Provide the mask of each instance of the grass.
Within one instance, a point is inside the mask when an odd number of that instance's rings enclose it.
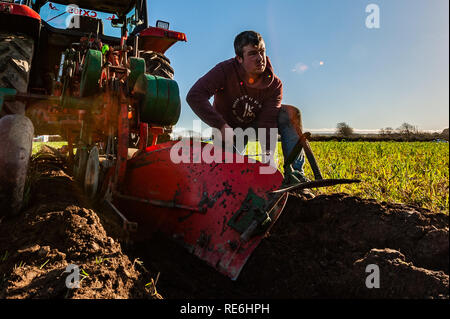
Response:
[[[0,257],[0,262],[3,262],[7,260],[8,256],[8,252],[7,249],[1,258]]]
[[[36,154],[41,148],[43,145],[47,145],[49,146],[57,149],[63,147],[61,146],[67,145],[67,143],[66,141],[62,141],[60,142],[33,142],[32,149],[32,154]]]
[[[360,179],[363,183],[340,185],[312,190],[317,194],[344,192],[364,198],[373,198],[379,200],[413,205],[448,214],[449,208],[449,144],[432,142],[310,142],[311,146],[324,178],[337,178]],[[283,157],[280,143],[278,143],[275,159],[281,172]],[[248,153],[253,154],[260,153],[260,147],[255,142],[248,145]],[[309,164],[305,164],[305,174],[312,180],[314,176]]]
[[[90,275],[83,269],[80,270],[81,274],[81,278],[82,277],[80,281],[80,283],[85,279],[90,277]]]
[[[362,180],[361,184],[350,184],[316,189],[312,190],[317,194],[343,192],[364,198],[373,198],[378,200],[415,205],[435,211],[440,211],[448,214],[449,208],[449,144],[432,142],[342,142],[328,141],[310,143],[324,178],[345,178]],[[248,142],[246,154],[253,155],[261,153],[261,148],[258,142]],[[43,143],[59,149],[68,142],[56,142],[42,143],[33,143],[33,153],[37,152]],[[278,168],[282,172],[283,156],[280,143],[278,143],[275,158]],[[309,179],[314,179],[310,166],[306,163],[305,172]],[[256,156],[255,159],[260,160],[260,156]]]
[[[41,269],[48,263],[50,259],[48,259],[38,268]]]
[[[95,259],[95,263],[98,264],[100,264],[104,262],[109,262],[109,258],[97,257]]]
[[[14,271],[18,269],[26,266],[26,263],[22,261],[19,262],[21,263],[17,264],[19,265],[15,264],[13,269]]]

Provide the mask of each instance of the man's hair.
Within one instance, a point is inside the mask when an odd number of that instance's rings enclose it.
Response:
[[[236,55],[242,58],[243,56],[243,48],[247,45],[252,44],[250,45],[255,45],[257,46],[260,42],[264,42],[262,36],[258,33],[254,31],[244,31],[237,35],[234,41],[234,47]]]

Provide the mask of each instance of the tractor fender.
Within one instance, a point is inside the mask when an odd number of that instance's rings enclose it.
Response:
[[[139,44],[138,49],[142,51],[152,51],[157,52],[163,54],[175,43],[180,41],[187,42],[187,39],[185,34],[181,32],[172,31],[156,27],[149,27],[139,32]]]
[[[39,38],[41,26],[41,18],[39,14],[28,6],[24,5],[8,3],[0,3],[0,30],[5,31],[16,33],[21,33],[26,35],[30,35],[36,42]]]

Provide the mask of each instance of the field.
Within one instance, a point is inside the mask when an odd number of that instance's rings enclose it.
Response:
[[[363,198],[371,198],[381,201],[413,205],[448,214],[449,208],[449,144],[432,142],[334,142],[311,142],[311,146],[321,169],[324,178],[351,178],[363,180],[360,184],[349,184],[312,190],[315,194],[336,193],[343,192]],[[68,143],[65,142],[56,142],[42,143],[33,143],[33,153],[37,152],[43,143],[58,148]],[[260,149],[258,142],[248,143],[247,154],[259,155]],[[280,143],[278,143],[275,159],[281,172],[283,156]],[[313,172],[307,163],[304,170],[309,179],[313,179]]]
[[[64,145],[68,145],[66,141],[62,141],[60,142],[33,142],[32,150],[32,154],[38,153],[37,152],[40,150],[43,145],[47,145],[53,148],[59,149],[60,148]]]
[[[350,184],[313,190],[317,194],[343,192],[364,198],[373,198],[380,201],[409,204],[448,214],[449,208],[449,144],[432,142],[311,142],[311,146],[322,172],[323,178],[352,178],[362,180],[361,184]],[[282,157],[281,144],[279,144],[275,158],[281,171]],[[248,154],[258,154],[257,143],[248,144]],[[307,163],[304,170],[309,179],[313,179],[313,172]]]
[[[0,224],[0,298],[136,298],[201,299],[342,298],[439,298],[448,299],[448,269],[449,265],[448,214],[434,213],[418,207],[377,201],[344,194],[320,195],[308,200],[299,194],[290,196],[283,213],[268,235],[251,256],[237,281],[232,282],[165,237],[148,235],[145,223],[138,226],[150,237],[140,241],[125,230],[116,213],[101,206],[92,206],[77,183],[66,173],[67,164],[54,149],[47,148],[32,158],[30,169],[37,173],[31,188],[30,199],[23,214],[4,219]],[[413,189],[404,181],[442,185],[448,208],[448,144],[403,143],[345,143],[319,142],[312,145],[325,177],[356,177],[364,180],[361,186],[342,191],[359,193],[363,196],[374,197],[381,186],[392,193]],[[382,289],[367,289],[367,264],[376,264],[381,270]],[[67,269],[68,264],[79,266],[81,289],[67,289]],[[331,193],[343,190],[327,188],[323,191]],[[257,153],[256,144],[250,144],[249,149]],[[425,173],[413,175],[421,166]],[[47,143],[54,147],[60,147],[65,144]],[[312,175],[307,164],[307,175]],[[36,150],[42,145],[34,144]],[[385,194],[388,198],[396,194]]]

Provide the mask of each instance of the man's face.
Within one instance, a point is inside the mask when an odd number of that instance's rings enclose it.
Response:
[[[258,45],[254,45],[250,44],[243,47],[243,57],[237,57],[238,61],[243,67],[246,72],[251,76],[256,76],[260,75],[265,71],[267,59],[266,61],[265,44],[262,40]]]

